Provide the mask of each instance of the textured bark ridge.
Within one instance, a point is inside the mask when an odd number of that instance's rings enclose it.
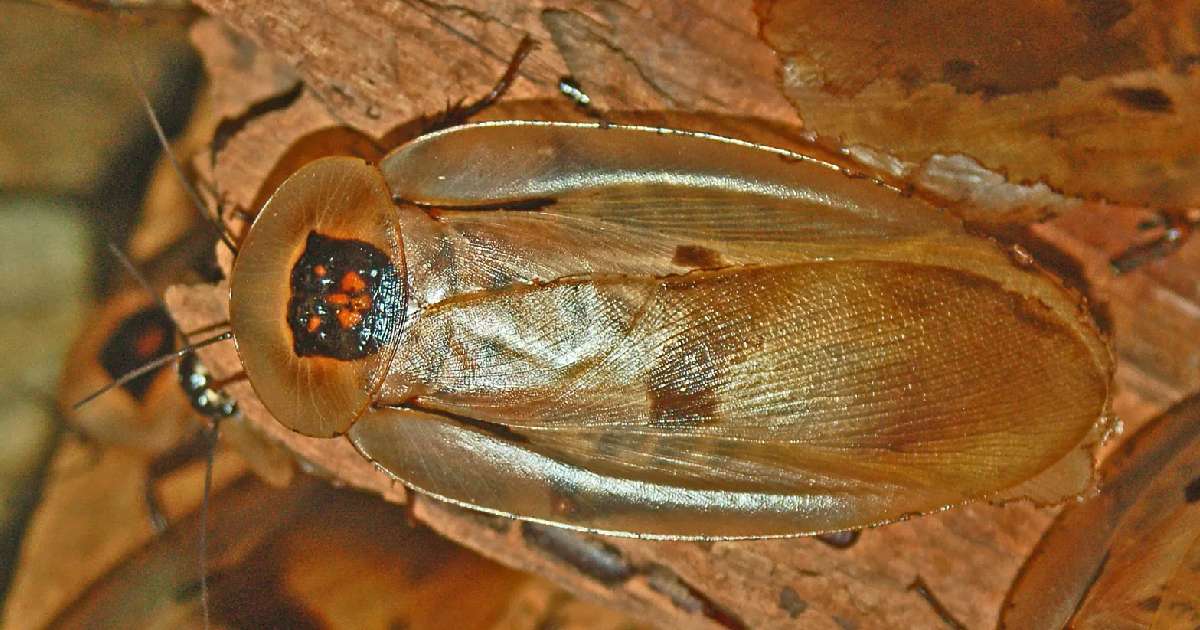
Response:
[[[760,34],[759,14],[751,4],[677,0],[636,5],[599,0],[440,4],[428,2],[200,0],[218,20],[199,23],[193,33],[214,83],[215,106],[227,117],[214,142],[210,176],[226,205],[253,212],[288,173],[320,154],[347,153],[376,158],[388,147],[413,135],[450,104],[486,93],[526,32],[539,42],[504,102],[480,118],[531,117],[578,120],[584,115],[557,94],[558,78],[571,75],[607,113],[614,119],[706,130],[782,146],[804,141],[795,78]],[[494,518],[410,495],[416,516],[446,535],[503,562],[547,576],[574,591],[665,626],[696,628],[826,628],[935,627],[946,622],[939,606],[970,628],[989,627],[1017,569],[1055,510],[1022,504],[969,506],[866,531],[848,547],[811,538],[745,542],[655,542],[597,537]],[[1054,242],[1048,263],[1084,282],[1110,324],[1119,357],[1117,410],[1129,430],[1200,382],[1200,361],[1183,340],[1200,338],[1200,242],[1126,276],[1113,277],[1106,260],[1138,237],[1137,224],[1147,213],[1064,198],[1044,187],[1023,197],[1004,194],[1035,188],[1000,181],[988,190],[1024,211],[1066,211],[1055,223],[1037,227],[1038,242]],[[404,490],[364,461],[345,440],[315,440],[294,435],[269,418],[244,381],[231,389],[262,433],[286,444],[318,471],[340,481],[404,501]],[[226,286],[176,289],[170,300],[188,328],[227,319]],[[207,349],[203,358],[217,371],[235,375],[240,365],[228,344]],[[855,150],[875,163],[886,165],[887,145]],[[824,137],[836,137],[837,129],[822,128]],[[922,593],[936,595],[936,607]]]

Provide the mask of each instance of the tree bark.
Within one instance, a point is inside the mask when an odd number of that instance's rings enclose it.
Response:
[[[759,34],[760,22],[751,4],[674,0],[638,6],[600,0],[442,4],[428,2],[199,0],[224,26],[204,21],[193,30],[227,123],[217,135],[209,175],[225,205],[253,213],[286,175],[322,152],[374,156],[421,131],[421,117],[435,116],[449,104],[486,94],[526,32],[539,43],[502,104],[481,114],[480,118],[529,117],[580,119],[585,116],[557,93],[558,77],[572,75],[611,119],[700,129],[772,144],[797,145],[812,140],[801,127],[802,116],[785,97],[786,66]],[[979,503],[868,530],[850,547],[838,548],[814,538],[741,542],[655,542],[577,534],[483,515],[411,495],[417,517],[451,538],[512,566],[542,574],[577,592],[666,627],[851,628],[935,627],[946,622],[918,584],[968,628],[993,626],[997,608],[1020,564],[1056,510],[1018,502],[998,507]],[[1119,358],[1117,410],[1130,428],[1185,394],[1200,380],[1197,350],[1180,341],[1200,339],[1200,247],[1194,242],[1172,256],[1125,276],[1111,276],[1106,261],[1130,243],[1145,212],[1084,203],[1035,231],[1076,271],[1109,318]],[[254,425],[331,477],[401,502],[404,489],[362,459],[346,441],[298,437],[272,420],[243,381],[231,387]],[[169,298],[187,328],[227,320],[227,286],[178,289]],[[239,373],[237,356],[228,344],[207,349],[202,358],[220,374]]]

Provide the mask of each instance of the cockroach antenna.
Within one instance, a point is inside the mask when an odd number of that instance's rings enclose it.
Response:
[[[132,54],[128,54],[131,80],[139,101],[179,181],[192,203],[208,223],[214,227],[222,243],[236,256],[237,248],[227,227],[219,215],[208,207],[194,186],[189,183],[182,167],[172,149],[155,111],[145,91],[136,60]],[[123,32],[124,27],[118,21],[118,28]]]
[[[151,285],[145,276],[133,263],[127,255],[114,243],[110,240],[107,245],[110,252],[124,269],[135,281],[151,298],[156,304],[161,309],[168,314],[168,319],[177,333],[181,333],[180,329],[177,323],[170,314],[165,303]]]
[[[165,133],[143,86],[135,57],[129,53],[131,79],[138,98],[177,177],[196,209],[217,231],[221,241],[236,258],[238,250],[227,227],[223,222],[219,211],[211,210],[188,180],[181,165],[170,146]],[[207,516],[209,497],[211,493],[215,448],[219,433],[220,420],[226,416],[202,409],[212,422],[208,433],[207,453],[202,503],[200,507],[198,545],[198,568],[200,572],[200,592],[203,626],[206,630],[210,627],[210,616],[207,577]],[[93,398],[114,387],[156,367],[192,355],[197,350],[208,345],[232,339],[232,331],[227,331],[193,344],[187,345],[181,350],[151,362],[124,376],[89,398]],[[183,381],[193,407],[199,409],[193,388],[206,386],[208,381],[202,377],[198,383],[191,379]],[[238,413],[236,405],[217,404],[220,409],[228,408],[228,414]],[[120,255],[127,267],[133,267],[126,257]],[[183,336],[176,322],[176,331]],[[124,29],[118,20],[118,29]],[[143,286],[150,287],[142,280]],[[155,293],[155,299],[161,302]]]

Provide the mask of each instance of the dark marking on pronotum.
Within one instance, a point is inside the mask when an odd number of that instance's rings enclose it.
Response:
[[[677,266],[696,269],[716,269],[727,265],[718,252],[706,247],[695,245],[678,245],[675,250],[672,261]]]
[[[800,598],[799,594],[795,590],[789,586],[784,586],[779,593],[778,605],[783,610],[793,619],[798,617],[807,610],[808,605],[806,601]]]
[[[1139,609],[1149,612],[1156,612],[1161,607],[1161,596],[1152,596],[1141,600],[1137,604]]]
[[[920,575],[917,575],[914,580],[909,586],[908,589],[915,592],[925,600],[946,626],[955,630],[966,630],[966,626],[956,619],[945,605],[935,596],[930,588]]]
[[[1108,90],[1109,95],[1132,109],[1154,113],[1168,113],[1173,111],[1173,102],[1169,95],[1158,88],[1153,87],[1141,88],[1119,87]]]
[[[744,622],[729,611],[718,605],[701,592],[686,583],[677,575],[665,566],[652,564],[643,571],[649,586],[654,590],[668,597],[677,608],[691,614],[702,614],[709,619],[726,628],[741,630],[748,627]]]
[[[292,268],[290,283],[291,292],[287,312],[287,321],[293,337],[293,349],[298,357],[315,356],[345,361],[357,360],[378,352],[391,338],[403,315],[403,284],[389,257],[372,244],[359,240],[334,238],[313,231],[309,233],[304,251]]]
[[[153,306],[141,309],[123,320],[100,351],[98,359],[101,366],[110,377],[115,379],[154,359],[171,352],[175,343],[175,326],[169,315],[161,307]],[[159,370],[155,369],[125,383],[120,386],[137,400],[142,400]]]
[[[528,522],[520,523],[522,537],[527,544],[547,552],[582,573],[607,586],[611,586],[624,582],[633,575],[634,570],[617,549],[605,543],[565,529]]]
[[[1188,483],[1184,490],[1185,501],[1190,504],[1200,501],[1200,475]]]
[[[859,539],[861,534],[861,530],[842,530],[844,531],[831,532],[814,536],[814,538],[827,545],[839,549],[845,549],[853,546]]]

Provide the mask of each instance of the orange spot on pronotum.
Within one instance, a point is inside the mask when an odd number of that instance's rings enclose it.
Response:
[[[366,289],[366,283],[360,275],[356,272],[351,271],[343,275],[338,286],[343,292],[350,293],[359,293]]]
[[[318,277],[324,277],[328,274],[327,268],[323,265],[319,264],[313,267],[313,273]]]
[[[337,314],[338,321],[340,326],[345,329],[351,328],[357,325],[361,321],[362,315],[357,312],[349,310],[339,310]]]
[[[345,306],[351,303],[350,297],[344,293],[338,293],[327,296],[326,300],[327,302],[334,305]]]
[[[156,354],[159,349],[162,345],[164,340],[164,330],[155,328],[146,331],[137,338],[135,342],[135,351],[137,357],[148,358]]]
[[[314,316],[307,320],[306,328],[309,333],[313,333],[317,331],[321,325],[322,321],[320,317]]]
[[[350,307],[356,311],[365,311],[371,309],[371,297],[365,294],[361,294],[359,295],[355,295],[350,301]]]

